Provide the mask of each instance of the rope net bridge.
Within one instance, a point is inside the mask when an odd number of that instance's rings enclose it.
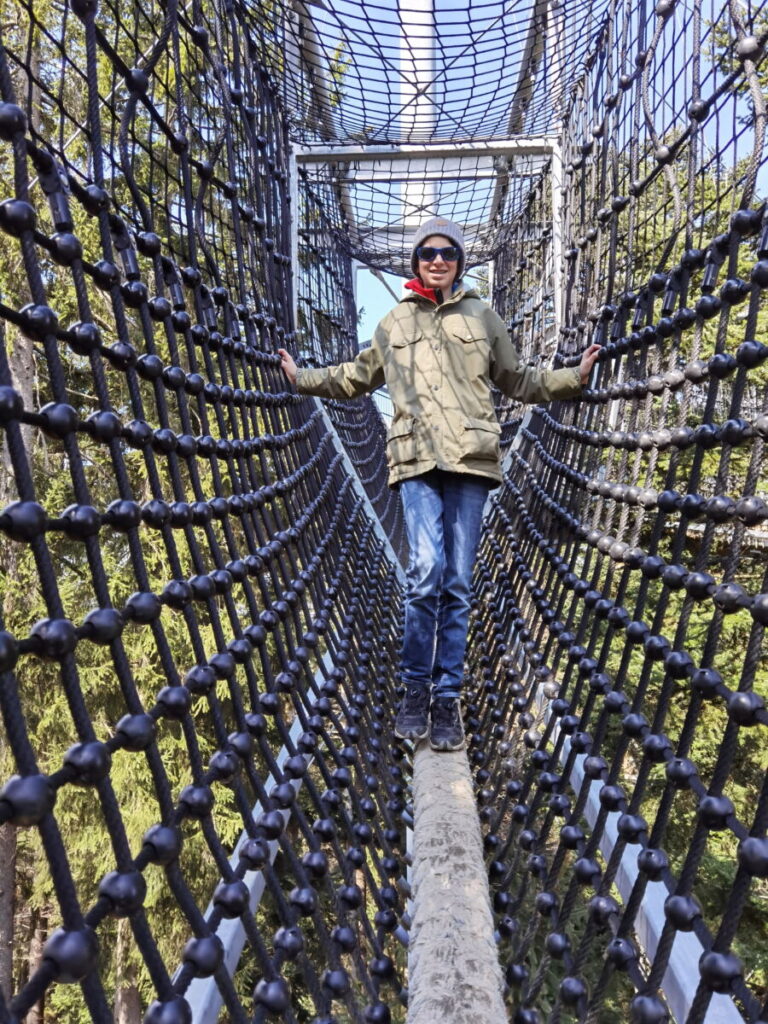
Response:
[[[393,737],[405,549],[401,508],[386,484],[385,430],[371,399],[322,405],[288,389],[275,349],[286,346],[311,363],[336,363],[357,351],[354,262],[400,274],[412,227],[437,211],[466,226],[469,266],[487,266],[487,291],[528,361],[573,365],[591,341],[604,347],[583,399],[525,411],[498,395],[506,478],[489,502],[476,577],[465,708],[473,799],[477,805],[508,1017],[519,1024],[568,1021],[768,1022],[768,809],[765,627],[768,623],[765,345],[768,232],[764,146],[768,9],[746,0],[382,3],[109,2],[4,2],[0,56],[0,421],[4,470],[0,482],[0,761],[0,1022],[393,1022],[406,1020],[411,895],[412,752]],[[439,755],[452,772],[465,754]]]

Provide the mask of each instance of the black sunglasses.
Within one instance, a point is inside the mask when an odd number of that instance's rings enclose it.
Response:
[[[439,255],[447,262],[454,262],[458,260],[460,255],[461,250],[456,246],[451,245],[441,248],[437,248],[429,246],[421,246],[416,248],[416,253],[418,260],[426,262],[431,262]]]

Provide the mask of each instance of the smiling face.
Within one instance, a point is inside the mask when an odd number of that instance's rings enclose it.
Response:
[[[458,266],[458,261],[447,262],[438,254],[432,261],[418,260],[418,274],[425,287],[439,289],[444,293],[449,293],[456,278]],[[439,248],[450,246],[454,244],[450,239],[442,235],[431,235],[422,242],[421,246]]]

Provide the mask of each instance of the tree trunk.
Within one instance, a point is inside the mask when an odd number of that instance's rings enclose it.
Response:
[[[114,1009],[114,1024],[141,1024],[142,1017],[139,993],[136,983],[136,971],[135,966],[128,958],[130,929],[127,920],[121,920],[118,925],[117,942],[115,955],[116,971],[116,993]]]
[[[35,912],[33,916],[33,928],[29,948],[29,977],[33,976],[42,962],[42,954],[47,935],[47,916],[42,912]],[[44,1024],[44,995],[30,1010],[26,1018],[26,1024]]]
[[[0,827],[0,988],[6,1000],[10,999],[13,993],[13,946],[15,903],[16,841],[16,827],[7,823]]]
[[[13,386],[21,395],[25,409],[32,411],[35,407],[35,395],[36,369],[33,342],[19,331],[14,328],[12,337],[8,340],[6,326],[3,322],[0,344],[10,341],[8,356]],[[22,441],[29,461],[32,455],[32,425],[25,424],[21,426]],[[13,488],[14,477],[9,455],[4,444],[3,457],[4,467],[8,472],[5,478],[4,490]],[[19,290],[19,304],[23,305],[31,301],[29,289],[25,280]]]
[[[142,1017],[139,991],[136,985],[132,983],[117,989],[114,1011],[114,1018],[115,1024],[141,1024]],[[130,968],[130,974],[135,977],[135,969]]]

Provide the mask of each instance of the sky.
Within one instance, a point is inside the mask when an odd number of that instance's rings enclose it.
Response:
[[[356,302],[358,314],[364,309],[363,316],[358,326],[358,335],[360,347],[366,347],[370,340],[377,324],[395,304],[395,300],[386,288],[367,268],[360,266],[357,272],[356,289]],[[397,295],[401,295],[405,279],[389,274],[382,274]]]

